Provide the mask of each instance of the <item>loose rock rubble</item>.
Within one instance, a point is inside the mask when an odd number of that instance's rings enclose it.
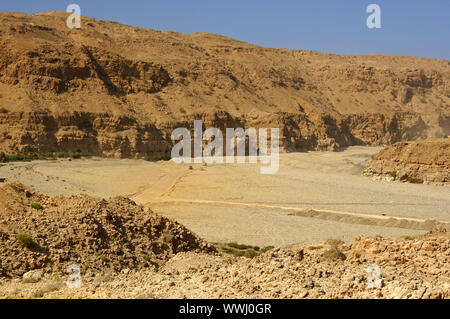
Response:
[[[185,251],[214,252],[215,248],[176,222],[160,216],[124,197],[118,197],[108,200],[94,198],[86,196],[57,197],[51,198],[35,192],[16,182],[9,182],[1,188],[0,209],[0,276],[9,277],[19,277],[33,269],[43,269],[47,272],[64,271],[70,264],[79,264],[83,271],[96,271],[108,269],[120,272],[123,268],[138,269],[152,267],[158,268],[161,263],[167,260],[176,253]],[[33,241],[32,247],[25,247],[18,239],[18,234],[25,234],[31,237]],[[38,203],[43,206],[43,210],[31,209],[31,203]]]
[[[180,225],[142,208],[125,198],[115,198],[108,201],[81,196],[49,198],[13,182],[8,182],[2,189],[1,208],[1,257],[0,298],[450,298],[450,234],[443,228],[419,236],[390,239],[362,236],[349,243],[331,239],[321,244],[300,244],[285,248],[275,248],[252,259],[219,254],[214,247],[202,240]],[[81,265],[81,288],[68,288],[66,268],[71,262]],[[13,234],[20,232],[29,232],[41,249],[34,250],[22,247]],[[28,209],[30,203],[38,200],[45,206],[41,212]],[[5,194],[10,201],[4,202]]]
[[[405,182],[419,183],[439,185],[450,185],[450,138],[443,138],[441,139],[433,139],[410,142],[399,142],[385,148],[376,155],[368,162],[363,174],[367,176],[373,176],[378,179],[395,180]]]

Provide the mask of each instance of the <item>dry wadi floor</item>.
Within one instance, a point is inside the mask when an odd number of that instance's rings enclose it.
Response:
[[[176,220],[210,242],[236,242],[253,245],[282,247],[301,242],[322,242],[331,238],[350,242],[359,234],[388,237],[422,234],[434,226],[436,220],[448,226],[450,219],[450,199],[448,187],[377,181],[361,176],[366,161],[381,148],[357,146],[349,148],[341,152],[316,152],[281,154],[279,172],[274,175],[261,175],[258,164],[217,164],[205,166],[196,163],[190,171],[187,164],[178,165],[170,161],[150,162],[137,160],[88,159],[71,161],[65,160],[4,164],[0,166],[0,175],[20,182],[48,195],[86,194],[106,198],[118,195],[124,195],[162,215]]]

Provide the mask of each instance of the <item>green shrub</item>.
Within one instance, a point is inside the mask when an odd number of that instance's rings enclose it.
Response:
[[[32,203],[31,204],[31,208],[38,210],[42,210],[44,209],[42,205],[40,203],[36,203],[34,202]]]
[[[232,248],[224,247],[222,249],[224,253],[230,254],[236,257],[242,257],[244,255],[245,251],[237,250]]]
[[[103,254],[99,256],[100,260],[103,262],[108,262],[109,260],[107,256]]]
[[[253,249],[248,249],[250,250],[246,250],[244,254],[245,257],[249,258],[253,258],[259,255],[258,252]]]
[[[316,250],[321,249],[324,247],[322,246],[310,246],[309,249],[312,250]]]
[[[67,158],[78,159],[82,157],[89,157],[89,155],[81,152],[80,150],[76,152],[52,152],[32,153],[22,154],[6,155],[6,162],[28,161],[39,160],[51,160],[59,158]]]
[[[23,233],[17,235],[17,238],[25,247],[30,248],[34,246],[34,241],[30,235]]]
[[[270,250],[276,248],[273,246],[267,246],[261,249],[262,254],[263,253],[264,253]]]
[[[391,173],[391,177],[392,176],[395,181],[397,177],[397,171],[392,171]]]
[[[259,246],[254,246],[239,244],[232,242],[233,243],[223,244],[217,244],[215,245],[219,246],[222,252],[232,255],[236,257],[242,257],[253,258],[274,248],[273,246],[268,246],[263,248],[257,247]]]
[[[241,244],[238,244],[234,242],[230,242],[232,243],[228,243],[227,246],[237,249],[242,250],[251,249],[258,250],[261,249],[257,246],[253,246]]]
[[[69,153],[69,156],[73,159],[80,159],[82,155],[82,154],[78,152],[73,152],[75,153]]]

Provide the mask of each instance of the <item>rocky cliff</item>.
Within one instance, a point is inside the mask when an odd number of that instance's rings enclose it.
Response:
[[[367,164],[364,174],[367,176],[374,176],[378,178],[384,178],[406,182],[433,184],[438,185],[450,185],[450,138],[434,139],[411,142],[399,142],[387,147],[373,157]]]
[[[205,127],[276,127],[280,129],[281,146],[285,151],[306,150],[335,150],[348,145],[378,145],[429,137],[442,137],[450,134],[450,67],[448,61],[431,59],[382,55],[356,56],[342,56],[308,51],[264,48],[217,35],[203,33],[185,34],[144,29],[83,17],[81,29],[68,29],[65,23],[68,13],[52,12],[32,15],[13,13],[0,13],[0,150],[10,153],[19,152],[80,151],[102,156],[152,159],[168,159],[173,143],[169,136],[175,127],[192,127],[194,119],[202,119]]]

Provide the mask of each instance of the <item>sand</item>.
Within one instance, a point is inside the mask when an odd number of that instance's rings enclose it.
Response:
[[[27,163],[9,163],[0,166],[0,176],[19,181],[49,195],[86,194],[105,198],[120,195],[129,196],[138,203],[148,206],[158,213],[176,220],[210,242],[235,242],[264,246],[268,245],[285,246],[301,242],[319,242],[332,238],[351,241],[358,235],[402,236],[424,233],[429,225],[429,219],[450,223],[450,199],[448,187],[377,181],[361,176],[366,161],[381,149],[376,147],[349,147],[341,152],[316,152],[281,154],[279,172],[274,175],[260,175],[259,164],[218,164],[203,166],[195,163],[190,171],[187,164],[175,164],[170,161],[150,162],[138,160],[87,159],[77,160],[38,161]]]

